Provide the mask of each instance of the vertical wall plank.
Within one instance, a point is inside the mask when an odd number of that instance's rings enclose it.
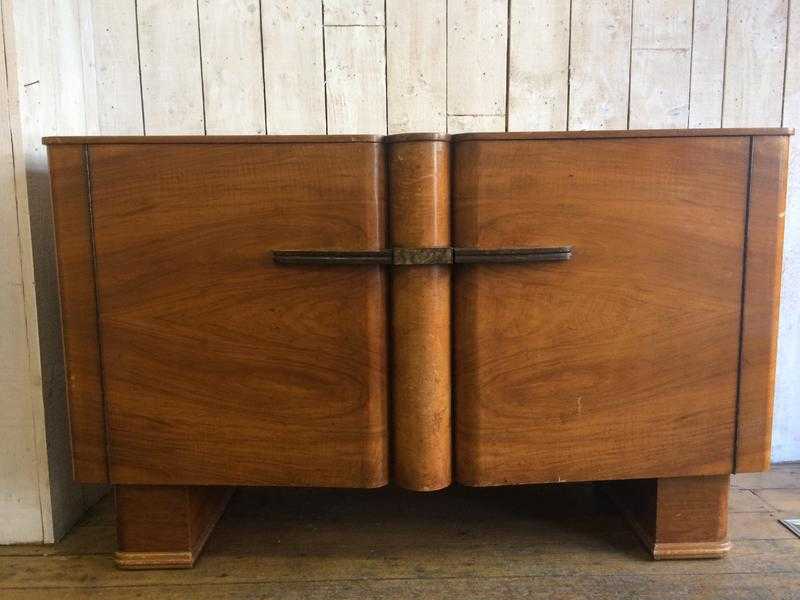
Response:
[[[447,122],[447,131],[452,134],[474,132],[480,132],[503,131],[505,128],[505,117],[502,115],[449,115]]]
[[[261,22],[259,0],[199,0],[199,21],[203,71],[203,90],[205,101],[205,123],[207,134],[264,134],[266,129],[261,47]]]
[[[78,1],[53,3],[44,7],[48,14],[51,36],[46,47],[53,69],[53,77],[50,82],[52,95],[50,101],[54,102],[54,109],[52,114],[51,131],[58,131],[63,134],[85,134],[87,123],[83,74],[83,58],[81,36],[81,19]]]
[[[629,129],[655,128],[684,128],[688,125],[693,0],[634,0],[631,54]]]
[[[359,25],[366,26],[380,26],[384,24],[384,0],[324,0],[324,25],[355,26]],[[405,2],[406,10],[412,10],[409,2]]]
[[[80,2],[54,2],[46,0],[28,0],[19,3],[3,0],[3,21],[6,45],[9,86],[15,87],[13,102],[18,102],[20,127],[14,137],[18,169],[16,184],[27,188],[27,204],[18,196],[20,211],[20,247],[25,261],[32,260],[36,277],[35,294],[30,293],[25,300],[36,305],[28,309],[27,336],[31,342],[27,364],[33,382],[41,388],[28,408],[36,460],[37,486],[41,504],[40,528],[44,542],[56,540],[79,518],[85,506],[82,487],[73,482],[71,475],[60,323],[47,164],[41,137],[55,133],[84,134],[87,126],[84,54],[81,37],[84,27]],[[33,282],[26,279],[28,290],[33,290]],[[20,42],[14,51],[14,38]]]
[[[781,121],[788,0],[766,0],[755,2],[748,0],[729,0],[728,33],[723,110],[723,127],[744,127],[777,126]]]
[[[272,134],[326,134],[325,81],[323,47],[322,6],[320,0],[296,0],[289,2],[282,0],[262,0],[263,53],[267,112],[267,131]]]
[[[143,130],[135,6],[134,0],[95,0],[91,3],[92,11],[94,57],[98,123],[99,133],[107,135],[142,134]]]
[[[722,107],[728,0],[695,0],[691,71],[690,103],[689,110],[689,128],[707,128],[720,127],[722,120]]]
[[[80,25],[80,38],[82,55],[81,59],[82,65],[82,77],[84,93],[84,110],[86,118],[85,131],[87,135],[96,135],[100,134],[97,98],[97,88],[94,43],[94,27],[92,15],[94,0],[75,0],[78,4],[78,10]]]
[[[784,241],[784,254],[781,305],[779,323],[778,355],[774,411],[773,462],[797,460],[800,456],[800,405],[797,398],[800,387],[800,135],[796,135],[790,139],[788,194]],[[793,0],[791,4],[788,41],[783,112],[783,125],[800,131],[800,2]]]
[[[596,129],[623,129],[627,127],[631,31],[631,0],[573,0],[572,5],[570,86],[569,107],[569,130]]]
[[[0,317],[3,323],[0,338],[0,378],[3,388],[0,398],[0,435],[4,445],[0,456],[0,486],[4,492],[0,496],[0,543],[4,544],[44,540],[42,506],[39,489],[36,432],[43,424],[34,422],[35,406],[42,403],[41,389],[33,383],[39,374],[30,370],[39,366],[30,364],[26,311],[32,307],[35,325],[35,307],[26,302],[26,294],[33,293],[32,264],[24,264],[32,257],[23,255],[23,244],[30,244],[29,233],[21,228],[17,205],[25,206],[25,198],[18,198],[18,191],[24,191],[24,174],[21,190],[17,191],[12,125],[17,110],[15,94],[11,89],[6,67],[15,65],[14,57],[6,54],[7,47],[4,28],[0,28],[0,282]]]
[[[200,51],[196,0],[174,0],[170,2],[159,0],[138,0],[138,16],[141,71],[145,129],[147,134],[204,134],[204,117]]]
[[[448,0],[447,91],[448,116],[501,116],[505,126],[508,10],[507,0]],[[500,122],[496,119],[485,119],[486,124]],[[455,118],[454,123],[461,121]]]
[[[388,124],[388,133],[420,131],[445,132],[447,127],[446,116],[446,76],[447,72],[446,41],[446,0],[433,0],[410,4],[405,0],[388,0],[386,5]]]
[[[385,42],[383,27],[349,27],[325,26],[328,133],[345,133],[382,134],[386,132]]]
[[[569,54],[570,0],[551,0],[546,2],[511,2],[510,45],[508,127],[510,131],[566,130]]]

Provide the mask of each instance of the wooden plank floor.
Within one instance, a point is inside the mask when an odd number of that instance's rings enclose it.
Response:
[[[113,503],[107,497],[62,541],[54,546],[0,547],[0,598],[6,600],[46,598],[60,600],[114,598],[162,599],[429,598],[556,598],[667,599],[671,598],[800,599],[800,540],[775,521],[781,516],[800,516],[800,464],[775,466],[770,473],[735,477],[731,491],[731,537],[735,545],[725,560],[652,562],[623,522],[588,485],[532,486],[517,488],[471,489],[456,487],[441,493],[418,494],[390,488],[374,491],[240,489],[194,570],[135,572],[115,570],[111,557],[114,546]]]

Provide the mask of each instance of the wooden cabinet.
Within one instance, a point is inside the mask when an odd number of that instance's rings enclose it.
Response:
[[[390,482],[415,490],[441,489],[454,481],[475,486],[604,480],[656,557],[720,556],[725,550],[728,475],[768,466],[788,130],[704,130],[681,131],[369,136],[50,138],[48,142],[57,243],[75,475],[79,481],[112,483],[117,491],[121,567],[191,566],[227,500],[226,485],[377,487]]]

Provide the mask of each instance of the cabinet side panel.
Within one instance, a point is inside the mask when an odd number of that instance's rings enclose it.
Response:
[[[87,168],[84,146],[50,146],[48,150],[51,181],[65,359],[74,474],[76,480],[85,483],[108,483],[105,422],[98,338],[96,300]]]
[[[777,342],[782,253],[787,182],[788,137],[760,137],[753,137],[744,284],[742,333],[735,472],[750,472],[768,469],[770,460],[771,433]]]

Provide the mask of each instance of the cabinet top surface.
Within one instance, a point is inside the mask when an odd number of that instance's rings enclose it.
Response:
[[[724,128],[720,129],[671,129],[582,131],[500,132],[466,133],[449,135],[440,133],[408,133],[385,136],[377,135],[180,135],[154,136],[60,136],[44,137],[42,141],[46,145],[71,144],[253,144],[276,143],[366,143],[421,141],[461,141],[566,139],[696,137],[747,136],[786,136],[795,134],[793,128]]]

